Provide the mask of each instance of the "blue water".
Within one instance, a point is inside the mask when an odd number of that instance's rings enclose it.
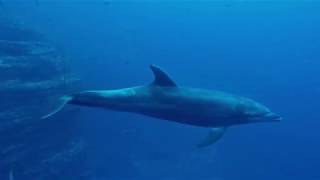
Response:
[[[199,149],[194,146],[208,133],[206,129],[173,123],[131,114],[83,108],[75,127],[79,128],[79,133],[87,143],[87,163],[83,165],[94,170],[95,174],[91,179],[183,179],[260,180],[264,179],[299,180],[320,179],[319,169],[320,157],[319,111],[320,87],[319,71],[320,65],[320,15],[319,11],[320,3],[316,1],[252,0],[186,1],[182,0],[162,1],[142,0],[120,1],[114,0],[107,3],[100,1],[72,1],[67,0],[51,1],[39,0],[38,4],[22,1],[8,2],[2,11],[17,19],[26,26],[44,34],[49,40],[61,48],[69,57],[69,64],[80,79],[85,89],[111,89],[151,83],[153,76],[148,68],[149,64],[157,64],[167,71],[179,85],[216,89],[252,98],[265,104],[285,119],[281,123],[257,124],[238,126],[229,129],[223,139],[211,147]]]

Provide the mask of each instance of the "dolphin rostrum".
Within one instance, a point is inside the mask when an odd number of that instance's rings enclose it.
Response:
[[[203,147],[211,144],[217,141],[221,138],[228,127],[235,125],[263,122],[279,122],[282,118],[269,110],[269,109],[261,104],[250,99],[225,93],[224,92],[200,89],[182,87],[177,85],[168,74],[155,65],[151,65],[150,67],[154,75],[154,81],[149,85],[113,90],[93,90],[80,92],[63,98],[63,102],[61,106],[51,113],[42,118],[47,118],[58,112],[67,104],[109,109],[119,111],[135,113],[157,118],[176,122],[186,124],[203,127],[210,128],[208,135],[198,146]]]

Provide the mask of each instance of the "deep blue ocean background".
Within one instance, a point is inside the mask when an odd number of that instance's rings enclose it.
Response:
[[[87,166],[96,170],[93,179],[168,179],[248,180],[276,179],[283,180],[320,180],[320,136],[319,131],[320,121],[320,81],[319,76],[320,60],[320,2],[311,0],[221,0],[217,1],[201,0],[154,0],[99,1],[61,0],[41,1],[21,0],[7,2],[2,10],[19,21],[24,25],[43,34],[52,42],[61,48],[69,56],[68,64],[81,80],[84,89],[111,89],[146,84],[153,80],[148,64],[157,64],[167,71],[179,85],[220,90],[252,98],[266,105],[285,119],[280,123],[253,124],[230,128],[221,141],[207,148],[199,149],[194,146],[208,133],[206,129],[168,122],[137,115],[92,109],[82,108],[75,125],[79,130],[79,136],[83,137],[87,143]]]

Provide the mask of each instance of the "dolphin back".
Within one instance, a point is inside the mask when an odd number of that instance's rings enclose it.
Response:
[[[62,110],[66,104],[68,104],[72,99],[72,97],[70,96],[64,96],[60,98],[61,102],[61,104],[54,110],[48,114],[44,116],[41,117],[41,119],[45,119],[49,118]]]

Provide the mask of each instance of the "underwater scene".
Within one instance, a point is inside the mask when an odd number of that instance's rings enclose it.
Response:
[[[0,180],[320,180],[320,109],[320,1],[314,0],[0,0]]]

